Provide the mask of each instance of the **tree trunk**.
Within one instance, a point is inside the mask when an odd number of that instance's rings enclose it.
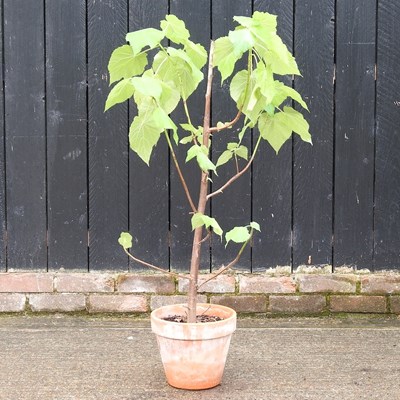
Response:
[[[190,272],[190,276],[188,308],[188,322],[192,323],[196,322],[197,293],[198,279],[202,241],[203,227],[197,227],[194,232]],[[205,107],[203,123],[203,145],[209,148],[210,125],[211,105],[211,94],[213,74],[213,66],[212,66],[214,46],[214,42],[211,40],[209,55],[208,70],[207,87],[205,97]],[[197,212],[204,214],[206,209],[208,189],[208,177],[209,173],[202,171],[201,177],[199,197]]]

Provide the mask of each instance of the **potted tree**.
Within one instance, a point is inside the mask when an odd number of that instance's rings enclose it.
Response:
[[[223,237],[224,232],[215,218],[206,214],[207,204],[210,199],[222,194],[226,188],[248,171],[262,140],[266,140],[277,152],[295,131],[304,141],[311,143],[309,126],[302,114],[283,102],[289,98],[308,108],[298,92],[276,79],[276,75],[300,75],[295,59],[277,34],[277,16],[262,12],[255,12],[252,17],[236,16],[233,20],[239,25],[225,36],[211,42],[208,54],[203,45],[190,41],[190,34],[183,21],[169,14],[160,22],[160,29],[149,28],[127,33],[126,43],[113,51],[108,66],[111,84],[116,83],[108,95],[105,110],[132,97],[138,111],[131,124],[129,135],[130,148],[148,165],[152,151],[162,136],[166,141],[188,201],[188,213],[194,233],[189,275],[174,273],[139,259],[131,252],[132,236],[124,231],[118,240],[124,250],[133,260],[145,266],[189,280],[188,304],[166,306],[153,311],[151,317],[152,329],[156,334],[168,382],[175,387],[189,389],[204,389],[218,385],[221,379],[231,336],[236,326],[236,314],[234,310],[218,305],[197,303],[197,291],[206,282],[198,283],[201,244],[212,234]],[[237,116],[227,116],[228,122],[221,122],[211,125],[211,97],[214,68],[219,70],[222,82],[230,78],[230,94],[237,107]],[[237,256],[210,276],[207,281],[230,269],[238,262],[243,251],[250,241],[254,232],[261,229],[253,220],[248,225],[234,227],[225,233],[226,243],[233,242],[241,244]],[[204,78],[202,70],[206,65],[206,87],[203,126],[193,126],[186,101]],[[199,196],[196,204],[186,184],[183,170],[176,156],[176,147],[184,148],[187,162],[196,162],[199,168]],[[211,137],[235,126],[239,126],[237,140],[226,145],[217,161],[210,158]],[[216,175],[220,166],[229,162],[235,163],[236,171],[229,180],[210,193],[210,175]],[[181,101],[186,115],[186,121],[174,121],[170,116]],[[244,136],[250,134],[254,127],[255,147],[249,150],[242,142]],[[245,69],[235,70],[236,62],[243,58],[247,60]],[[237,159],[243,159],[245,164],[241,169]]]

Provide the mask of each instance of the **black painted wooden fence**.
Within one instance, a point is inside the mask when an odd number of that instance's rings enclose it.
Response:
[[[255,220],[261,224],[262,230],[241,260],[240,268],[257,271],[278,265],[322,264],[345,265],[374,269],[400,268],[400,240],[400,3],[396,0],[20,0],[3,0],[1,4],[2,68],[3,85],[0,100],[0,270],[53,269],[134,269],[118,246],[117,239],[121,230],[130,230],[135,238],[135,253],[150,262],[182,270],[187,269],[191,247],[191,238],[187,204],[164,142],[157,149],[150,169],[128,150],[127,129],[135,111],[124,104],[103,114],[108,88],[107,63],[112,49],[122,44],[127,31],[156,25],[168,12],[185,19],[195,41],[202,42],[207,48],[210,39],[223,35],[233,27],[232,15],[250,15],[255,9],[278,14],[279,30],[286,44],[293,50],[304,77],[293,80],[294,87],[304,95],[311,111],[308,115],[314,142],[313,148],[296,139],[285,145],[277,157],[265,142],[251,173],[234,184],[223,197],[215,197],[210,211],[226,229]],[[229,261],[237,250],[214,239],[205,249],[202,261],[203,269],[211,269]],[[226,88],[215,86],[213,121],[226,120],[235,114]],[[190,98],[195,122],[200,124],[203,93]],[[195,193],[198,171],[189,166],[185,173]],[[230,176],[231,170],[221,168],[220,181]],[[213,148],[215,158],[220,150],[216,136]]]

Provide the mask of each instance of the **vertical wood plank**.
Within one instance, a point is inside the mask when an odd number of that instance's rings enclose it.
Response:
[[[46,56],[47,130],[48,203],[48,269],[71,268],[88,269],[87,216],[87,151],[86,56],[86,0],[62,0],[60,1],[46,1]]]
[[[90,234],[89,245],[89,266],[90,270],[101,269],[128,269],[128,260],[117,242],[120,232],[128,230],[128,146],[127,105],[119,105],[104,113],[104,106],[109,90],[107,66],[109,58],[114,48],[124,44],[128,20],[126,1],[117,2],[110,0],[88,0],[88,65],[89,87],[89,230]]]
[[[252,251],[252,268],[254,272],[277,266],[291,266],[292,200],[292,143],[290,139],[277,155],[270,145],[264,142],[261,147],[253,165],[253,219],[259,223],[261,228],[261,233],[255,233]],[[278,16],[278,33],[291,52],[293,48],[293,0],[287,0],[275,1],[271,0],[254,0],[254,11],[266,11]],[[288,78],[283,82],[287,85],[292,86],[292,80]]]
[[[45,270],[47,266],[46,219],[46,184],[45,156],[46,152],[44,86],[44,10],[42,1],[37,2],[18,0],[4,0],[4,40],[5,86],[6,157],[7,183],[6,181],[8,244],[8,268]]]
[[[310,1],[296,1],[295,16],[295,56],[303,76],[295,79],[295,87],[303,96],[309,107],[310,113],[305,116],[310,124],[310,131],[313,137],[313,147],[295,137],[294,156],[294,178],[293,255],[293,262],[294,266],[305,264],[317,265],[322,264],[332,264],[332,204],[333,146],[333,87],[334,65],[334,32],[335,4],[334,0]]]
[[[236,226],[248,225],[251,220],[251,174],[248,172],[225,190],[223,194],[216,196],[212,199],[212,213],[225,232]],[[233,20],[233,16],[251,16],[252,10],[251,0],[238,2],[233,0],[224,0],[212,3],[212,36],[214,40],[222,36],[228,35],[229,30],[233,30],[236,25]],[[238,112],[229,92],[230,78],[221,85],[220,74],[216,69],[213,86],[212,107],[212,121],[214,126],[219,121],[224,122],[232,120]],[[236,257],[240,245],[230,244],[225,249],[225,242],[214,236],[212,242],[212,268],[218,269],[222,265],[226,265]],[[242,118],[233,129],[220,132],[213,135],[212,148],[212,156],[215,164],[222,152],[226,150],[227,142],[238,142],[238,134],[243,124]],[[237,172],[234,160],[218,168],[218,176],[214,175],[212,187],[216,189],[229,180]],[[250,251],[248,247],[237,264],[237,268],[250,270],[251,266]],[[251,155],[251,134],[248,132],[242,143],[249,149]],[[246,69],[247,65],[246,60],[237,65],[237,69]],[[239,160],[241,169],[245,164],[245,160]]]
[[[375,81],[374,76],[375,54],[375,36],[376,0],[337,0],[336,78],[335,119],[335,192],[334,207],[335,212],[334,225],[334,266],[346,265],[372,268],[373,230],[373,190],[374,168],[374,139]]]
[[[5,128],[4,117],[5,119],[4,110],[4,90],[3,85],[0,85],[0,271],[5,271],[7,267],[6,263],[7,259],[6,226],[6,204],[5,181],[6,178],[5,173],[5,134],[4,132]],[[0,78],[2,82],[4,81],[3,62],[0,68]],[[0,27],[0,37],[4,39],[3,30],[3,20],[1,20]],[[0,59],[3,60],[3,46],[0,47]],[[0,7],[0,15],[3,15],[3,5],[1,2]]]
[[[130,231],[134,238],[135,246],[134,252],[136,257],[167,269],[169,265],[169,165],[168,146],[165,139],[161,137],[159,142],[153,152],[149,167],[130,150],[130,184],[129,188],[130,200],[129,210],[130,220]],[[129,7],[129,32],[150,27],[160,29],[160,22],[168,12],[168,0],[130,0]],[[130,124],[136,114],[136,108],[130,107]],[[140,269],[146,268],[131,262],[131,268]]]
[[[400,83],[398,71],[400,62],[400,48],[398,44],[398,39],[400,35],[400,11],[398,2],[394,0],[381,0],[378,4],[378,43],[377,66],[377,120],[376,143],[376,167],[375,208],[375,269],[386,269],[399,268],[400,248],[400,159],[399,155],[400,149]]]
[[[170,252],[170,261],[172,269],[183,270],[189,270],[193,235],[191,230],[190,215],[191,210],[189,206],[174,166],[171,161],[170,214],[171,245]],[[188,29],[191,33],[191,40],[202,44],[208,52],[210,37],[210,0],[197,1],[193,0],[171,0],[170,5],[170,12],[179,18],[184,20]],[[180,145],[177,155],[190,190],[196,206],[200,181],[200,170],[193,160],[185,166],[186,150],[186,146]],[[191,115],[193,126],[202,125],[204,109],[204,97],[206,84],[205,79],[199,86],[196,92],[188,100],[188,105]],[[210,266],[209,248],[207,241],[202,245],[201,264],[201,270],[209,270]],[[182,108],[174,112],[174,120],[181,122],[186,122],[186,118]],[[206,66],[203,71],[206,75]]]

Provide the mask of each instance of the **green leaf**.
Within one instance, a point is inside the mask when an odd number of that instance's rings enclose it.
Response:
[[[177,127],[175,124],[166,112],[161,108],[159,107],[154,110],[152,118],[153,118],[157,126],[166,130],[173,130],[174,135],[175,135],[177,131]]]
[[[268,141],[277,153],[285,142],[290,138],[292,131],[298,133],[302,140],[312,144],[311,136],[309,132],[309,126],[302,114],[290,107],[284,107],[284,110],[271,116],[264,112],[260,117],[258,125],[261,134],[264,139]]]
[[[209,170],[211,170],[215,172],[216,174],[216,167],[208,157],[203,151],[201,151],[196,155],[197,162],[202,171],[206,172]]]
[[[191,135],[189,136],[183,137],[179,142],[179,143],[184,144],[188,144],[192,142],[193,140],[193,136]]]
[[[213,232],[220,236],[222,236],[223,232],[223,230],[215,219],[215,218],[210,217],[201,213],[195,213],[192,217],[191,222],[192,226],[192,230],[193,230],[204,225],[207,229],[211,227],[213,230]]]
[[[242,158],[246,160],[248,160],[248,150],[246,146],[242,145],[241,145],[234,151],[237,156]]]
[[[234,16],[233,19],[233,20],[237,22],[244,27],[249,28],[254,25],[254,21],[252,17],[237,16]]]
[[[271,104],[269,104],[265,107],[265,111],[269,114],[267,115],[273,116],[275,113],[275,106]]]
[[[130,127],[129,138],[130,146],[147,165],[149,165],[150,158],[153,148],[157,143],[161,134],[164,130],[159,121],[156,121],[153,117],[153,113],[150,108],[148,111],[135,117]]]
[[[164,37],[164,33],[157,29],[149,28],[144,29],[128,33],[126,36],[126,40],[132,48],[134,54],[137,55],[142,49],[146,47],[153,48],[157,46],[161,42]]]
[[[295,132],[300,136],[302,140],[311,144],[312,144],[311,134],[309,132],[309,126],[308,122],[304,119],[303,115],[299,112],[290,107],[284,107],[283,114],[285,115],[285,123]]]
[[[261,101],[262,97],[258,84],[254,85],[253,86],[250,95],[247,99],[247,103],[244,109],[244,111],[248,116],[252,114],[251,113],[255,108],[257,104],[260,104],[260,99]]]
[[[204,221],[203,219],[204,215],[201,213],[196,213],[192,216],[191,220],[192,230],[193,230],[204,225]]]
[[[144,95],[152,97],[158,100],[160,98],[162,91],[161,81],[156,78],[143,76],[141,77],[135,77],[131,79],[132,83],[137,91],[138,91]]]
[[[276,32],[277,24],[277,16],[270,14],[266,12],[261,12],[257,11],[253,13],[252,17],[234,16],[233,19],[241,25],[247,28],[251,28],[256,29],[260,27],[263,29],[263,32]]]
[[[197,137],[199,140],[199,142],[202,142],[202,133],[203,129],[201,126],[195,127],[191,124],[187,123],[183,123],[179,125],[186,131],[190,132],[193,135],[185,137],[181,139],[180,143],[185,144],[191,143],[192,142],[194,137]]]
[[[237,143],[232,142],[227,144],[227,149],[231,151],[232,151],[236,150],[239,146],[239,144]]]
[[[261,232],[260,226],[256,221],[255,223],[254,221],[250,223],[250,227],[259,232]]]
[[[132,84],[131,79],[123,79],[115,85],[108,95],[105,106],[105,111],[116,104],[124,102],[132,96],[135,90],[134,86]]]
[[[285,85],[281,82],[275,81],[276,94],[273,99],[272,102],[274,106],[279,107],[284,100],[288,97],[290,97],[294,100],[298,102],[302,107],[308,111],[308,109],[307,105],[304,101],[299,93],[294,89]]]
[[[221,74],[221,80],[222,82],[232,74],[235,66],[236,62],[242,57],[243,53],[237,53],[233,44],[228,37],[221,37],[215,41],[215,45],[213,61],[213,65],[218,68]]]
[[[258,123],[258,127],[260,131],[262,138],[268,141],[275,151],[277,153],[278,153],[283,144],[289,139],[292,133],[292,129],[288,127],[283,116],[282,112],[272,115],[271,117],[268,113],[263,113],[260,117]]]
[[[276,34],[270,34],[263,43],[260,41],[256,43],[255,47],[258,52],[263,58],[265,62],[271,66],[273,72],[280,75],[292,74],[296,75],[300,75],[296,62],[294,58],[285,45],[280,37]]]
[[[115,49],[112,54],[109,61],[108,68],[110,76],[110,84],[111,84],[123,78],[129,78],[133,76],[142,74],[147,64],[147,54],[143,53],[135,56],[132,49],[130,45],[124,45]]]
[[[185,161],[186,163],[188,162],[197,156],[198,153],[201,152],[201,147],[196,144],[194,145],[188,149],[187,154],[187,156]]]
[[[191,124],[187,123],[183,123],[179,125],[185,130],[192,133],[194,136],[199,137],[203,132],[203,127],[201,126],[195,127]]]
[[[118,243],[126,250],[132,247],[132,237],[129,233],[125,232],[122,232],[118,240]]]
[[[243,243],[249,240],[251,236],[248,227],[236,227],[231,230],[225,234],[226,243],[226,247],[230,241],[232,241],[236,243]]]
[[[270,66],[266,66],[263,62],[259,62],[254,72],[257,84],[260,89],[260,93],[264,98],[267,104],[271,103],[273,99],[277,92],[276,86],[276,82],[273,76],[272,70]]]
[[[185,28],[185,23],[174,15],[170,14],[171,15],[166,15],[165,20],[162,20],[160,25],[166,37],[176,44],[184,44],[189,39],[190,35],[189,31]]]
[[[171,81],[167,83],[164,82],[150,74],[149,70],[141,77],[144,78],[153,80],[153,87],[146,87],[146,79],[136,84],[140,87],[141,91],[136,90],[134,94],[134,99],[140,113],[149,109],[154,109],[154,98],[156,98],[160,107],[168,114],[174,110],[179,102],[180,98],[180,94]],[[147,95],[143,94],[142,92],[147,93]],[[159,94],[161,89],[161,96]]]
[[[207,217],[209,216],[204,215],[203,218],[206,228],[207,228],[211,227],[213,230],[213,232],[220,236],[222,236],[223,232],[223,230],[215,219],[216,218]]]
[[[230,94],[232,99],[237,103],[238,103],[238,109],[243,104],[244,96],[246,89],[248,78],[248,71],[246,70],[242,70],[238,72],[237,72],[233,78],[232,79],[230,86]]]
[[[197,130],[196,129],[192,124],[186,123],[181,123],[180,125],[184,130],[192,133],[195,134]]]
[[[216,166],[217,168],[226,163],[230,160],[232,159],[233,155],[232,151],[228,150],[226,150],[220,155],[217,161]]]
[[[234,31],[230,31],[228,36],[234,48],[234,52],[241,55],[247,51],[254,46],[254,39],[251,33],[248,29],[242,28],[238,28]]]
[[[203,46],[201,44],[195,43],[189,40],[187,40],[185,44],[185,51],[190,58],[194,65],[199,69],[200,69],[206,64],[207,60],[207,52]]]
[[[266,12],[255,11],[252,17],[254,26],[258,27],[262,27],[263,31],[266,32],[276,32],[277,26],[277,16]]]
[[[230,90],[231,97],[237,102],[237,107],[242,109],[242,112],[250,119],[251,123],[250,125],[246,125],[241,134],[246,130],[248,126],[254,126],[256,123],[260,114],[265,106],[265,100],[260,92],[254,72],[252,74],[249,81],[249,86],[246,91],[248,79],[248,73],[246,70],[242,70],[235,75],[231,81]],[[245,99],[245,94],[247,95]]]
[[[164,52],[160,52],[154,57],[153,68],[155,75],[160,77],[160,79],[166,82],[172,81],[183,99],[186,100],[194,91],[203,79],[203,74],[193,63],[187,54],[182,50],[168,48],[168,55]]]
[[[174,111],[178,104],[180,100],[180,94],[173,82],[170,82],[166,83],[162,81],[160,81],[162,89],[162,92],[159,101],[160,106],[162,107],[167,114],[169,114],[173,111]]]

